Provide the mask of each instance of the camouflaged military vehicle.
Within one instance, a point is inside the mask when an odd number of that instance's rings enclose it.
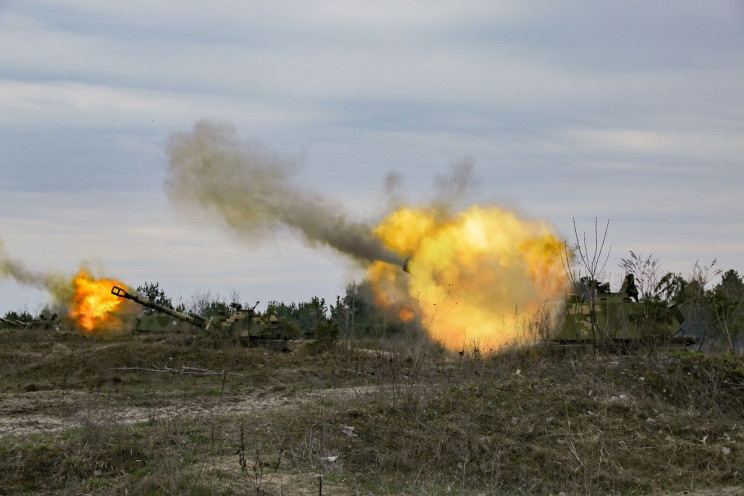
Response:
[[[0,317],[0,329],[57,329],[61,323],[57,318],[57,314],[52,314],[42,313],[38,318],[29,320],[18,320],[4,317]]]
[[[603,284],[593,279],[583,278],[577,284],[576,292],[567,298],[564,317],[551,341],[562,345],[583,344],[613,345],[622,344],[627,345],[641,343],[670,343],[689,344],[695,340],[681,334],[681,325],[685,318],[677,306],[657,301],[639,301],[633,275],[628,273],[619,292],[611,293],[608,282]]]
[[[0,317],[0,328],[14,329],[19,328],[25,328],[27,323],[20,321],[12,319]]]
[[[285,326],[273,315],[261,315],[255,311],[255,306],[244,310],[238,305],[230,316],[205,317],[200,315],[182,313],[155,303],[136,294],[130,293],[118,286],[113,286],[111,293],[119,297],[133,301],[145,307],[155,310],[156,314],[145,314],[137,318],[134,328],[135,332],[161,332],[171,330],[177,325],[179,321],[188,323],[195,329],[217,336],[229,337],[237,340],[245,347],[261,346],[284,351],[287,347],[287,341],[296,337],[292,335],[292,330]]]

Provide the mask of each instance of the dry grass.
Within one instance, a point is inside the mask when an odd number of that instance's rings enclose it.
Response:
[[[203,347],[179,335],[154,339],[125,338],[105,342],[35,331],[0,334],[0,370],[3,392],[0,404],[0,427],[24,424],[22,429],[0,431],[0,494],[318,494],[321,481],[323,494],[665,494],[698,488],[744,485],[744,359],[665,350],[644,350],[629,354],[557,353],[541,347],[490,357],[471,352],[451,355],[426,342],[382,341],[359,343],[318,354],[288,355],[230,346]],[[62,420],[61,427],[49,433],[22,423],[37,414]],[[177,372],[185,367],[213,370],[215,375],[194,375]]]

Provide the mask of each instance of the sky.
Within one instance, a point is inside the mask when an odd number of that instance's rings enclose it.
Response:
[[[247,1],[131,0],[123,3],[86,0],[0,1],[0,237],[5,255],[34,270],[74,274],[84,264],[134,287],[154,280],[176,301],[206,294],[248,302],[305,301],[316,295],[332,302],[363,275],[353,263],[329,248],[311,247],[287,229],[255,242],[237,238],[216,223],[187,214],[165,194],[168,144],[175,133],[190,132],[201,119],[232,125],[240,137],[298,162],[296,181],[305,189],[330,199],[351,218],[374,223],[389,209],[384,182],[393,174],[401,179],[400,193],[411,205],[429,201],[454,164],[475,164],[466,204],[501,205],[529,219],[546,219],[569,242],[577,231],[593,237],[596,218],[601,230],[608,221],[606,278],[619,285],[621,260],[633,252],[658,258],[662,270],[689,275],[695,263],[744,272],[744,5],[739,1],[493,1]],[[39,311],[49,297],[44,291],[0,279],[0,314],[13,310]]]

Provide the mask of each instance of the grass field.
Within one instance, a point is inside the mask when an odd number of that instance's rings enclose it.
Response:
[[[709,356],[678,349],[642,349],[622,355],[540,348],[491,356],[450,354],[424,341],[341,342],[329,350],[306,348],[292,354],[238,346],[185,334],[125,336],[107,340],[86,338],[73,333],[43,330],[0,330],[0,494],[186,494],[209,495],[270,494],[298,495],[401,494],[509,495],[536,494],[744,494],[744,358]]]

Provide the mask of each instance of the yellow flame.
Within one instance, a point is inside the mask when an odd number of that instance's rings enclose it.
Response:
[[[564,245],[547,222],[522,220],[513,213],[496,207],[473,206],[452,216],[433,209],[404,207],[390,214],[375,228],[374,233],[388,248],[409,259],[407,266],[408,275],[397,268],[381,262],[373,263],[368,270],[368,278],[372,282],[377,305],[395,309],[400,317],[418,315],[431,337],[451,350],[460,350],[474,346],[484,350],[497,350],[507,345],[522,344],[529,338],[525,323],[547,302],[560,299],[568,283],[561,261]]]
[[[69,309],[69,316],[73,319],[84,334],[88,335],[103,331],[121,330],[122,323],[115,315],[116,310],[120,307],[122,300],[111,293],[111,288],[115,285],[125,287],[118,281],[106,279],[95,279],[82,269],[73,279],[74,293]]]

